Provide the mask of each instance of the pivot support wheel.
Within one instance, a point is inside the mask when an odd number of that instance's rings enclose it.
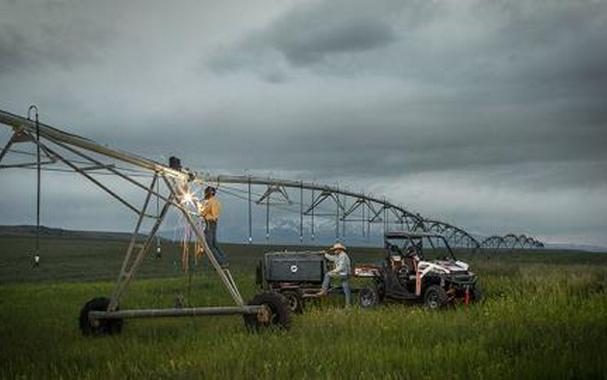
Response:
[[[249,305],[262,306],[262,308],[255,314],[244,314],[244,321],[247,328],[251,331],[259,331],[266,328],[287,329],[290,327],[291,315],[287,300],[282,295],[272,292],[266,292],[256,295],[249,303]]]
[[[121,333],[123,324],[123,319],[93,319],[89,318],[89,311],[106,311],[110,303],[109,298],[97,297],[99,298],[94,298],[87,302],[80,311],[79,322],[80,329],[83,335],[88,336],[99,336],[117,334]]]

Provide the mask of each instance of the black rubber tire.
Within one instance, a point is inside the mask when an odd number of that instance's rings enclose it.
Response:
[[[367,287],[360,289],[359,294],[359,306],[364,309],[373,308],[377,306],[380,302],[380,298],[378,292],[376,288],[371,286],[372,287]]]
[[[266,306],[266,310],[269,315],[264,315],[263,313],[251,314],[245,314],[244,319],[245,325],[249,331],[256,332],[266,328],[285,329],[290,329],[291,315],[286,299],[281,294],[273,292],[264,292],[256,295],[249,303],[249,305],[262,305]]]
[[[482,290],[479,285],[475,285],[476,286],[473,288],[471,293],[472,297],[472,302],[475,303],[479,303],[483,301],[484,297]]]
[[[286,290],[281,292],[282,296],[286,299],[287,304],[291,313],[297,313],[299,314],[303,312],[304,305],[304,301],[300,292],[296,290]]]
[[[424,295],[424,304],[427,309],[432,310],[436,310],[444,308],[447,304],[449,299],[447,293],[443,288],[438,285],[431,285],[425,290]]]
[[[92,324],[88,316],[90,311],[106,311],[110,302],[109,298],[99,297],[98,298],[94,298],[87,302],[80,311],[79,322],[80,329],[83,335],[88,336],[99,336],[117,334],[121,333],[123,325],[123,320],[119,319],[97,320],[97,323]]]

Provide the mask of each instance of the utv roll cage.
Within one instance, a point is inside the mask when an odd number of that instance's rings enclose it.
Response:
[[[406,255],[406,251],[411,247],[415,249],[420,259],[424,260],[423,245],[424,240],[428,242],[433,250],[441,249],[444,247],[437,246],[436,241],[439,241],[443,243],[450,257],[455,261],[458,261],[448,242],[444,235],[437,233],[424,232],[404,231],[393,231],[384,234],[385,247],[391,255],[393,251],[397,254]],[[400,247],[396,244],[393,244],[389,241],[394,241],[396,240],[405,242]]]

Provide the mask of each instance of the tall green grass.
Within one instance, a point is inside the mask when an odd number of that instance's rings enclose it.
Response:
[[[258,378],[262,379],[339,378],[411,379],[428,378],[455,379],[607,378],[607,265],[599,259],[593,264],[576,264],[579,260],[515,259],[503,256],[490,258],[470,258],[474,270],[479,273],[486,296],[484,304],[431,313],[418,306],[392,304],[373,310],[341,309],[342,299],[337,297],[308,306],[305,314],[294,316],[292,330],[251,334],[246,331],[241,317],[212,317],[127,321],[120,336],[93,338],[81,337],[77,327],[78,310],[91,297],[110,294],[112,282],[78,281],[68,275],[63,283],[44,279],[35,283],[4,282],[0,289],[0,378],[39,379],[139,379],[143,378],[206,379]],[[184,294],[191,305],[231,305],[228,293],[210,271],[200,271],[189,286],[188,277],[145,278],[135,282],[122,303],[122,308],[171,307],[177,294]],[[245,298],[251,298],[257,292],[250,263],[255,261],[249,258],[234,263],[238,283]],[[73,267],[67,266],[64,273],[75,273]],[[63,270],[58,260],[55,271]]]
[[[128,321],[121,336],[85,339],[77,330],[76,318],[81,305],[94,295],[107,294],[112,286],[108,283],[21,285],[4,286],[0,290],[1,377],[6,378],[73,378],[84,379],[129,378],[353,378],[401,379],[428,378],[604,378],[607,373],[607,298],[605,292],[607,272],[604,268],[574,267],[570,268],[535,265],[509,275],[487,275],[482,278],[488,299],[481,305],[439,312],[428,312],[417,306],[390,305],[374,310],[342,309],[336,305],[342,300],[309,308],[305,314],[294,318],[293,328],[289,332],[247,333],[240,317],[219,317]],[[125,301],[125,307],[171,306],[173,296],[187,285],[183,279],[142,280],[131,289]],[[228,299],[215,280],[199,279],[192,285],[190,301],[195,304],[226,304]],[[247,297],[254,293],[251,276],[241,276],[239,280]]]

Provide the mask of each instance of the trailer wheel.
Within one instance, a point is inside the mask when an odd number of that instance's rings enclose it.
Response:
[[[79,326],[83,335],[88,336],[97,336],[117,334],[121,333],[123,324],[123,319],[100,319],[91,321],[89,318],[89,311],[106,311],[110,302],[109,298],[99,297],[98,298],[94,298],[87,302],[80,311],[79,322]]]
[[[426,290],[424,294],[424,303],[426,308],[430,310],[435,310],[440,309],[446,306],[449,300],[448,296],[446,292],[443,288],[438,285],[430,285]]]
[[[379,303],[379,295],[377,289],[374,287],[366,287],[359,290],[359,306],[362,308],[371,308],[376,307]]]
[[[279,329],[288,329],[290,326],[291,317],[287,301],[282,295],[274,292],[266,292],[256,295],[249,303],[249,305],[260,305],[264,306],[257,314],[244,314],[244,320],[245,324],[248,329],[253,332],[258,331],[262,329],[271,327]]]
[[[303,299],[299,291],[293,290],[287,290],[282,292],[281,291],[282,296],[286,299],[288,307],[291,313],[303,313]]]

